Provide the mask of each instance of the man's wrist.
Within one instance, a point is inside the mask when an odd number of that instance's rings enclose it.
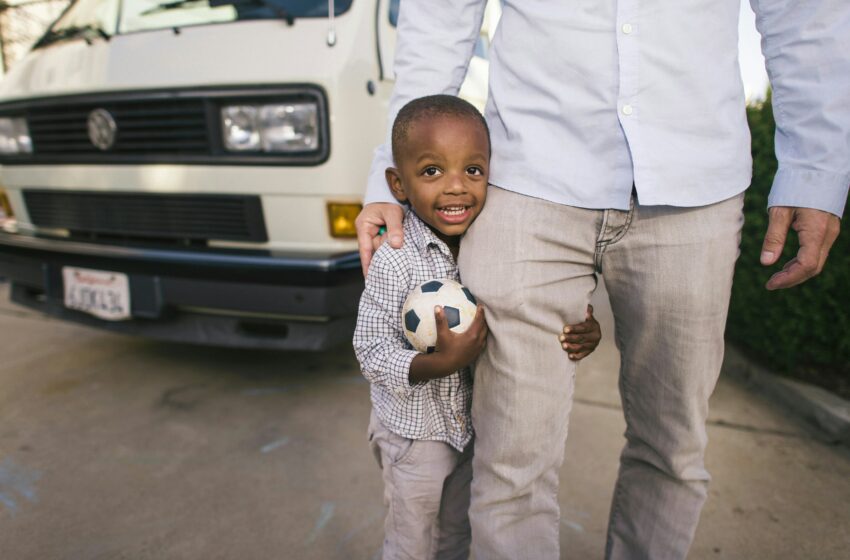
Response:
[[[768,199],[768,207],[780,206],[798,208],[809,208],[828,212],[841,218],[843,214],[850,187],[850,176],[843,174],[838,174],[781,166],[775,175],[773,183]],[[813,188],[802,188],[809,185]]]

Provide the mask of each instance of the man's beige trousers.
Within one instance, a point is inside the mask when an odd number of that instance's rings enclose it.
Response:
[[[619,385],[627,427],[610,516],[606,557],[614,559],[678,559],[686,557],[707,493],[709,477],[704,465],[708,400],[716,384],[723,355],[723,335],[743,219],[743,195],[706,207],[690,208],[640,206],[634,198],[631,211],[578,209],[490,187],[484,210],[463,239],[459,261],[461,278],[486,308],[490,337],[476,368],[472,412],[476,435],[471,502],[472,546],[476,559],[553,560],[559,558],[558,472],[562,462],[574,387],[575,364],[569,361],[557,338],[563,325],[582,321],[599,272],[604,275],[615,319],[615,338],[622,360]]]

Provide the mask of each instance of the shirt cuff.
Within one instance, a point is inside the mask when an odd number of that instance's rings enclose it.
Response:
[[[401,396],[411,396],[428,383],[427,381],[419,382],[411,384],[409,378],[411,364],[413,360],[420,352],[408,349],[398,349],[394,351],[390,367],[390,373],[389,388],[395,393]]]
[[[772,188],[768,200],[768,207],[780,206],[810,208],[829,212],[841,218],[845,207],[850,186],[850,176],[819,171],[793,168],[780,168],[775,175]]]

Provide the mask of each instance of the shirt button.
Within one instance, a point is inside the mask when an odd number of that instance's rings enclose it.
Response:
[[[623,33],[628,35],[628,34],[632,33],[633,29],[633,26],[628,23],[624,23],[621,28]]]
[[[633,108],[631,105],[627,104],[622,107],[622,113],[627,116],[632,114],[633,112]]]

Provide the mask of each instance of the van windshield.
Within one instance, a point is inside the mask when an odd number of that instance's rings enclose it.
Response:
[[[60,41],[75,39],[90,41],[97,38],[107,38],[112,35],[132,32],[257,19],[277,19],[293,21],[302,18],[328,17],[329,0],[75,0],[33,47],[37,48]],[[334,15],[340,15],[349,9],[353,0],[334,0]]]

